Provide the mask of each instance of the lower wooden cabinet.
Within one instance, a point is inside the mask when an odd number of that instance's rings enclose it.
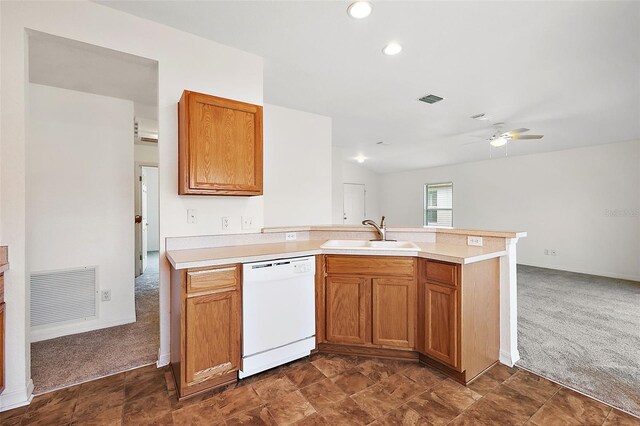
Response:
[[[405,348],[413,348],[415,344],[416,290],[415,280],[411,279],[389,278],[372,278],[373,317],[372,322],[373,331],[372,343],[376,345]]]
[[[324,306],[326,342],[337,344],[343,344],[382,348],[398,348],[413,349],[415,345],[416,288],[415,271],[415,259],[396,257],[354,256],[327,256],[326,263],[329,272],[324,281]]]
[[[369,316],[368,311],[370,310],[368,301],[369,293],[368,282],[365,278],[357,277],[328,276],[326,282],[326,340],[333,343],[356,344],[365,344],[367,339],[367,325]]]
[[[212,377],[239,370],[241,357],[240,348],[240,321],[239,314],[241,310],[239,291],[226,291],[221,293],[192,297],[188,297],[186,302],[185,347],[185,382],[190,383],[200,383]]]
[[[5,387],[5,351],[4,347],[5,333],[5,311],[6,303],[0,303],[0,393],[2,393]]]
[[[171,269],[171,365],[179,397],[181,398],[222,385],[236,381],[238,371],[241,367],[241,265],[226,265],[221,267],[180,270]]]
[[[459,357],[460,338],[459,321],[459,307],[458,292],[456,288],[425,282],[419,284],[420,290],[419,308],[420,312],[420,344],[419,351],[447,364],[455,369],[460,366]]]

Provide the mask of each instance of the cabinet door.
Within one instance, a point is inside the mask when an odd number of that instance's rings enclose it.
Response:
[[[199,383],[209,378],[218,376],[239,369],[240,363],[240,332],[241,310],[238,290],[221,293],[187,298],[186,303],[185,346],[185,381],[190,384]]]
[[[416,306],[416,284],[414,280],[410,279],[386,278],[373,278],[372,283],[373,307],[372,311],[373,339],[374,344],[387,346],[407,348],[414,348]]]
[[[187,101],[180,100],[179,109],[181,157],[180,168],[187,168],[180,175],[180,194],[258,195],[262,194],[263,165],[262,150],[262,107],[246,103],[193,92],[185,92]]]
[[[328,276],[326,280],[326,340],[333,343],[356,344],[364,344],[367,340],[367,322],[370,309],[367,296],[369,285],[368,279],[357,277],[350,277]]]
[[[0,303],[0,393],[4,390],[5,386],[5,376],[4,372],[5,366],[5,353],[4,349],[5,331],[5,303]]]
[[[420,308],[421,312],[421,335],[421,352],[445,363],[455,368],[459,367],[458,356],[459,325],[458,321],[459,313],[458,292],[456,288],[426,282],[421,284]]]

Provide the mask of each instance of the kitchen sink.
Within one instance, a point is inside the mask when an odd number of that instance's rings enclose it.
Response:
[[[403,251],[401,250],[414,251],[419,250],[419,247],[414,243],[407,241],[376,241],[354,240],[329,240],[320,247],[324,249],[341,250],[394,250]]]

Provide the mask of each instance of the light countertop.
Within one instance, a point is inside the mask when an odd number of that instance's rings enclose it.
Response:
[[[486,237],[511,238],[527,237],[527,232],[515,231],[506,231],[476,230],[442,227],[387,227],[387,232],[427,233],[436,233],[449,234],[466,235]],[[263,228],[261,233],[292,232],[317,231],[366,232],[370,232],[373,228],[369,226],[361,225],[314,225],[312,226],[299,226]]]
[[[303,240],[264,244],[239,245],[223,247],[179,250],[167,251],[167,257],[174,269],[181,269],[222,265],[226,264],[254,262],[289,257],[309,256],[323,254],[362,255],[374,255],[419,257],[461,264],[467,264],[485,260],[505,255],[506,251],[493,248],[439,243],[416,243],[420,250],[369,250],[365,252],[360,250],[326,249],[320,247],[327,241],[321,240]]]

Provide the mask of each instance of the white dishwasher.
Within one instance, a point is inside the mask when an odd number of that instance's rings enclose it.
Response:
[[[242,304],[243,308],[243,357],[242,368],[238,377],[243,378],[309,355],[315,346],[315,257],[299,257],[243,264]]]

